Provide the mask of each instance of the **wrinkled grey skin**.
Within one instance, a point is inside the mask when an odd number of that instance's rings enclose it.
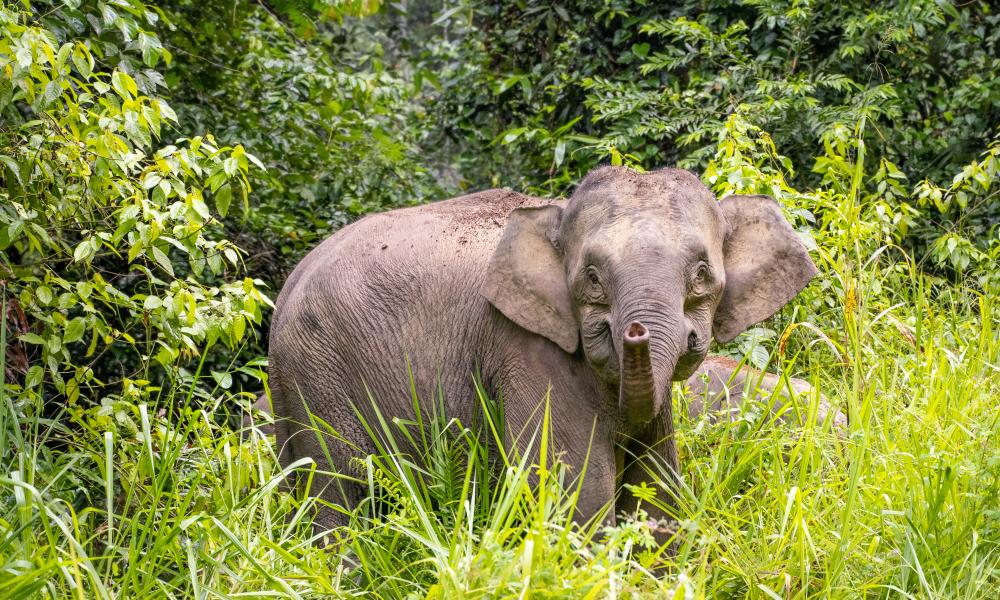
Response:
[[[427,403],[439,385],[451,415],[469,424],[477,407],[472,376],[478,371],[489,394],[503,397],[509,445],[523,445],[538,424],[540,403],[550,388],[554,445],[565,461],[578,471],[587,463],[578,509],[579,520],[601,515],[612,523],[616,512],[633,508],[625,497],[612,507],[617,481],[636,483],[649,479],[646,464],[630,458],[649,448],[651,460],[677,469],[670,398],[671,381],[689,378],[705,357],[711,337],[723,342],[779,310],[817,273],[806,251],[772,199],[761,196],[727,197],[720,202],[692,173],[669,168],[643,174],[608,166],[591,172],[569,200],[547,200],[494,189],[428,205],[371,215],[344,228],[313,250],[291,274],[279,296],[270,336],[270,382],[277,423],[276,436],[283,465],[307,456],[339,473],[354,474],[349,458],[374,450],[356,417],[354,405],[373,423],[369,392],[385,417],[413,418],[406,362],[411,364],[419,397]],[[360,498],[362,487],[339,478],[322,492],[325,499],[350,506]],[[334,464],[328,466],[305,407],[337,430],[344,439],[324,438]],[[323,525],[341,524],[344,516],[330,510],[320,517]]]

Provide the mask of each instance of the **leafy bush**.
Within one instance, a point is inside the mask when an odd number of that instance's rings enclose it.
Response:
[[[161,32],[170,47],[196,50],[178,52],[164,73],[184,129],[213,131],[221,139],[238,139],[268,167],[253,173],[256,209],[237,222],[230,220],[228,233],[248,250],[247,268],[262,275],[276,290],[304,254],[339,227],[362,214],[439,198],[441,192],[415,145],[421,134],[422,108],[412,100],[416,92],[412,83],[386,67],[380,41],[357,17],[368,16],[380,7],[378,2],[268,2],[228,1],[223,11],[218,4],[184,0],[164,6],[172,24]]]
[[[248,172],[258,161],[241,146],[222,146],[211,135],[179,139],[176,143],[154,147],[154,143],[177,119],[171,107],[148,86],[156,78],[145,75],[146,89],[141,90],[125,63],[106,71],[97,65],[115,46],[79,38],[61,38],[36,22],[34,13],[6,6],[0,13],[2,67],[8,75],[0,108],[7,123],[0,138],[0,160],[3,164],[0,241],[6,274],[3,294],[21,345],[14,350],[21,386],[14,391],[25,401],[42,398],[48,385],[72,404],[82,392],[98,399],[107,385],[120,385],[122,381],[155,378],[154,367],[169,375],[218,342],[235,349],[261,320],[262,310],[270,302],[253,279],[236,277],[241,267],[239,248],[221,236],[221,221],[234,203],[244,211],[248,206]],[[146,64],[155,65],[161,57],[157,37],[142,28],[160,18],[137,2],[103,10],[103,25],[114,25],[124,38],[121,44],[141,53]],[[71,11],[62,17],[74,23]]]
[[[20,502],[23,489],[37,486],[38,500],[51,508],[68,499],[96,505],[103,492],[110,507],[117,487],[98,488],[88,469],[73,470],[66,481],[55,475],[75,462],[58,447],[94,439],[84,434],[90,429],[150,441],[148,413],[140,426],[136,407],[189,379],[192,366],[199,370],[210,354],[226,356],[245,343],[270,303],[259,281],[242,274],[241,251],[222,235],[221,216],[248,208],[249,174],[260,163],[241,146],[222,146],[210,135],[182,138],[171,144],[159,143],[178,119],[157,91],[157,72],[139,69],[170,58],[149,28],[162,17],[139,2],[121,2],[86,16],[76,10],[7,5],[0,9],[0,111],[5,126],[0,130],[0,244],[3,278],[3,438],[0,442],[0,462],[11,466],[5,485]],[[46,433],[27,447],[20,423],[45,426]],[[77,37],[85,22],[94,28],[94,37]],[[186,397],[209,395],[201,382]],[[213,388],[228,387],[224,373]],[[163,409],[176,394],[168,391]],[[20,517],[38,519],[30,510]],[[105,65],[120,57],[116,67]]]

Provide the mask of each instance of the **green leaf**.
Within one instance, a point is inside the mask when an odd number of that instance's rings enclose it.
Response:
[[[227,184],[221,187],[215,194],[215,201],[216,209],[221,217],[226,217],[232,200],[232,193],[230,185]]]
[[[223,264],[222,263],[222,256],[217,252],[213,251],[206,255],[206,260],[212,272],[217,274],[221,272]]]
[[[195,196],[191,201],[191,205],[193,209],[203,220],[207,220],[211,218],[211,214],[204,200],[199,196]]]
[[[137,242],[131,246],[127,255],[127,263],[133,263],[136,259],[144,250],[145,246],[140,242]]]
[[[151,189],[159,184],[162,178],[159,173],[153,172],[148,172],[144,177],[142,183],[142,187],[147,190]]]
[[[42,382],[44,374],[44,370],[42,366],[38,365],[34,365],[29,368],[25,376],[25,387],[30,388],[36,387]]]
[[[78,72],[85,80],[90,78],[93,68],[93,64],[92,59],[83,44],[78,43],[72,55],[72,61]]]
[[[43,305],[47,305],[52,301],[53,295],[52,290],[48,286],[42,285],[37,288],[35,292],[38,299]]]
[[[513,86],[523,82],[526,79],[524,75],[519,74],[509,76],[502,81],[496,89],[496,95],[502,94]]]
[[[52,80],[45,87],[43,95],[43,104],[47,107],[62,95],[62,87],[59,80]]]
[[[618,150],[612,147],[610,151],[611,157],[610,161],[612,166],[621,166],[623,161],[622,160],[622,156]]]
[[[136,83],[132,77],[123,71],[116,69],[111,75],[112,86],[117,93],[124,99],[134,99],[138,94],[138,89]]]
[[[565,141],[561,140],[555,145],[554,156],[554,164],[557,168],[562,164],[565,155],[566,145]]]
[[[28,333],[17,336],[22,342],[39,345],[46,345],[46,340],[39,335],[34,333]]]
[[[66,344],[76,342],[83,338],[83,336],[86,330],[86,321],[84,317],[76,317],[68,322],[65,328],[65,332],[63,336],[63,343]]]
[[[235,175],[238,171],[239,167],[237,159],[233,157],[230,157],[225,159],[223,163],[223,167],[226,174],[231,177]]]
[[[161,48],[159,40],[155,37],[145,32],[140,32],[137,41],[143,57],[143,62],[150,67],[155,67],[159,61]]]
[[[153,258],[160,267],[172,277],[174,276],[174,271],[171,263],[167,255],[157,247],[153,246],[151,249],[151,253]]]
[[[74,44],[69,42],[62,44],[57,54],[56,62],[61,71],[61,69],[66,63],[66,62],[74,48]]]
[[[165,101],[157,100],[153,103],[159,112],[162,119],[169,120],[173,122],[177,122],[177,115],[169,105]]]
[[[234,340],[238,342],[238,341],[242,339],[245,333],[246,329],[246,319],[239,315],[234,321],[233,328],[233,332]]]
[[[95,255],[98,245],[94,238],[88,238],[78,244],[74,250],[74,262],[87,262]]]
[[[23,184],[21,177],[20,169],[18,163],[14,159],[9,156],[4,155],[0,155],[0,160],[11,172],[15,177],[19,184]]]
[[[261,170],[266,170],[264,165],[257,157],[249,153],[244,154],[249,160],[251,162]]]
[[[212,371],[211,374],[213,378],[216,382],[219,387],[223,389],[229,389],[232,385],[233,379],[231,374],[227,372],[221,372]]]

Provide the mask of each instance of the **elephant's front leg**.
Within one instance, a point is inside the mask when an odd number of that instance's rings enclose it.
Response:
[[[580,489],[576,501],[574,521],[583,525],[598,516],[605,524],[615,525],[615,508],[614,503],[616,479],[616,464],[613,444],[609,437],[601,440],[594,440],[589,449],[589,455],[585,457],[585,471],[583,471],[583,462],[578,459],[573,461],[581,466],[572,465],[573,474],[578,476],[573,479],[573,491]]]
[[[553,388],[551,393],[547,465],[551,469],[557,459],[568,469],[562,484],[567,492],[576,494],[574,521],[582,526],[596,517],[611,526],[615,523],[614,503],[616,484],[616,468],[613,438],[606,425],[606,419],[601,419],[595,411],[589,410],[585,401]],[[544,406],[536,405],[533,418],[526,420],[527,426],[511,440],[522,458],[526,457],[531,465],[540,465],[541,428]],[[534,488],[541,482],[534,471],[529,479]]]
[[[502,380],[496,392],[503,396],[506,416],[508,446],[515,448],[534,465],[538,465],[543,422],[547,406],[549,415],[548,464],[556,457],[567,466],[564,488],[571,492],[580,491],[576,501],[574,522],[582,524],[598,516],[610,525],[614,523],[614,502],[616,486],[616,470],[612,420],[609,415],[611,401],[586,366],[573,364],[544,344],[532,345],[522,344],[515,363],[502,370],[510,375]],[[532,477],[532,485],[537,484],[537,477]]]
[[[617,514],[633,514],[640,508],[645,511],[652,524],[654,536],[659,544],[668,543],[674,529],[669,525],[673,518],[667,510],[673,506],[678,474],[674,470],[677,458],[673,454],[675,446],[669,440],[673,427],[665,421],[670,417],[668,411],[662,411],[637,434],[619,444],[618,453],[622,484],[616,504]],[[639,496],[647,493],[656,494],[652,500],[642,501]],[[646,488],[640,492],[629,488]]]

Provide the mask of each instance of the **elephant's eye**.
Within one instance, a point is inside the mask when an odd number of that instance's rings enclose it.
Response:
[[[707,292],[707,288],[710,283],[711,277],[711,270],[707,263],[703,262],[699,262],[692,275],[690,290],[694,295],[699,296]]]
[[[589,302],[598,304],[606,302],[604,287],[597,269],[593,266],[588,266],[585,272],[585,280],[586,284],[583,291],[584,295]]]
[[[709,267],[704,263],[700,263],[697,268],[695,272],[695,283],[699,285],[707,283],[710,274]]]

